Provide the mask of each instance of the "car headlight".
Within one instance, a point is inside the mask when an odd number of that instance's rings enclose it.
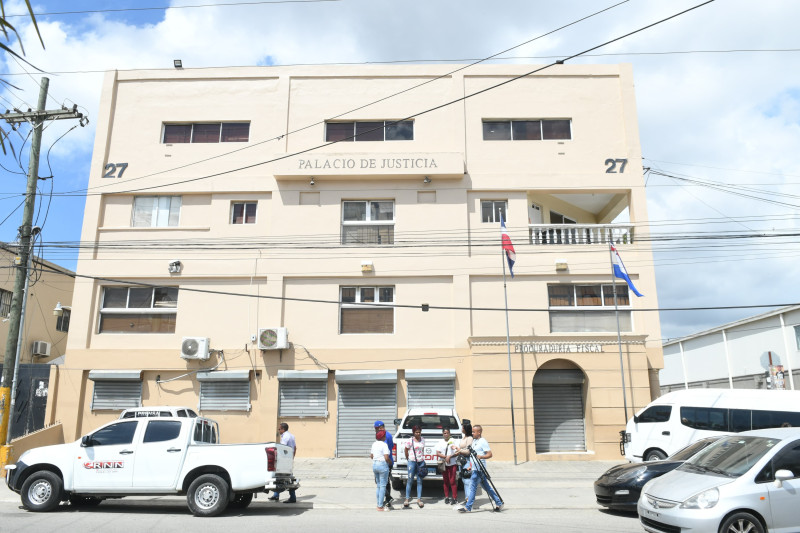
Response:
[[[683,502],[680,506],[680,508],[689,509],[708,509],[713,507],[719,502],[719,490],[716,488],[711,488],[695,495]]]
[[[647,470],[647,466],[641,466],[637,468],[630,470],[616,477],[616,481],[624,481],[636,478],[642,474]]]

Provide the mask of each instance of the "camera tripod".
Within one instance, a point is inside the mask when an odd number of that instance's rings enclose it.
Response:
[[[488,471],[482,461],[478,458],[477,454],[471,446],[468,447],[470,456],[474,465],[481,473],[485,478],[500,500],[501,504],[505,502],[494,484]],[[496,508],[496,504],[490,496],[490,500],[493,510]]]

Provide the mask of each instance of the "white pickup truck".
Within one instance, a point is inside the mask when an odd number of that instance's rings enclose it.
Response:
[[[395,419],[394,423],[398,429],[394,437],[394,448],[393,452],[395,460],[391,473],[392,486],[395,490],[402,491],[408,477],[407,468],[407,461],[405,457],[405,444],[412,436],[414,426],[420,426],[422,435],[425,440],[424,459],[428,468],[428,473],[426,479],[442,479],[442,475],[438,473],[436,467],[439,460],[436,454],[435,446],[442,438],[442,429],[450,429],[452,438],[458,441],[462,439],[461,421],[454,409],[426,408],[415,408],[408,410],[402,419]],[[413,456],[409,455],[410,460],[414,460]]]
[[[240,509],[250,505],[255,493],[299,487],[299,483],[292,475],[293,451],[290,447],[276,443],[242,444],[219,444],[219,425],[213,420],[201,417],[177,416],[173,413],[166,412],[119,419],[105,425],[75,442],[32,449],[24,453],[14,465],[7,465],[6,482],[10,489],[20,494],[23,506],[30,511],[43,512],[53,510],[63,501],[67,500],[74,505],[96,505],[104,499],[136,495],[186,495],[189,508],[195,516],[216,516],[230,506]]]

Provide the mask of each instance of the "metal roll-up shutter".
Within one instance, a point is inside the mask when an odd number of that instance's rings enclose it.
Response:
[[[396,382],[388,383],[339,383],[338,392],[337,457],[367,457],[375,436],[373,424],[377,420],[383,420],[389,429],[397,414]]]
[[[235,410],[250,411],[250,383],[242,381],[206,381],[200,383],[200,402],[199,409],[202,411],[222,411]]]
[[[279,417],[316,417],[327,416],[327,381],[281,381],[279,388]]]
[[[408,390],[408,408],[439,408],[452,409],[455,405],[455,382],[452,380],[415,380],[407,382]]]
[[[584,377],[582,370],[541,370],[536,373],[533,386],[534,398],[534,424],[536,448],[536,453],[586,451],[583,397],[582,392]]]
[[[94,382],[94,387],[91,410],[120,410],[142,406],[141,405],[142,382],[138,380],[134,381],[120,381],[98,380]]]

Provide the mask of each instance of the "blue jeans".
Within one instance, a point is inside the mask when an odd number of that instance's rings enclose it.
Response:
[[[293,489],[289,489],[289,500],[291,501],[295,501],[296,499],[296,491]],[[277,491],[273,491],[273,497],[277,499],[278,498],[280,493],[284,491],[283,490],[279,490]]]
[[[417,489],[417,499],[421,499],[422,493],[422,478],[419,477],[418,466],[418,462],[409,460],[407,465],[408,477],[406,487],[406,499],[410,499],[411,495],[411,486],[414,479],[416,477]]]
[[[389,465],[383,460],[373,460],[373,472],[375,477],[376,489],[377,507],[383,507],[386,495],[386,487],[389,475]]]
[[[467,494],[467,501],[464,508],[471,512],[477,490],[477,488],[479,482],[491,499],[495,502],[496,506],[502,505],[502,501],[497,494],[492,488],[483,474],[479,469],[474,468],[468,489],[465,482],[465,487]]]
[[[469,495],[470,488],[472,485],[472,480],[471,476],[467,478],[462,478],[462,481],[464,490],[465,498]]]

